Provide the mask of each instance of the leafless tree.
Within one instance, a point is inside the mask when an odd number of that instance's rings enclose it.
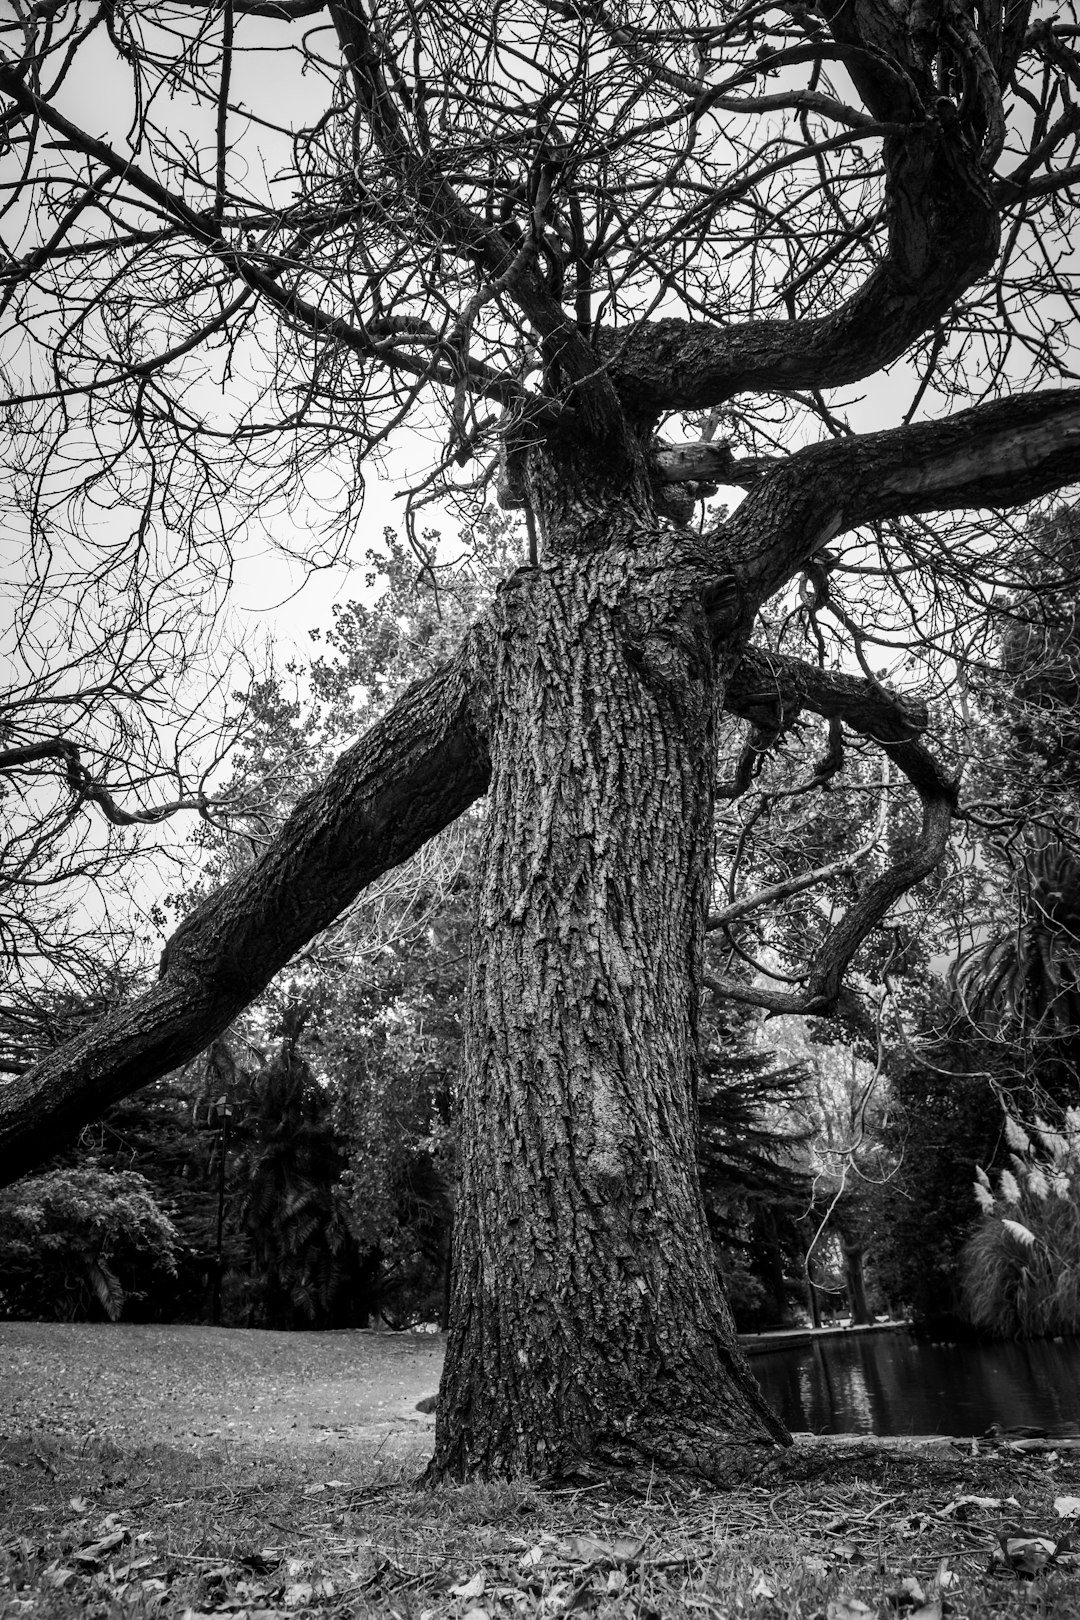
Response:
[[[1076,280],[1069,240],[1080,128],[1074,7],[1040,19],[1030,4],[860,0],[782,7],[555,0],[474,7],[443,0],[159,0],[91,6],[40,0],[6,30],[0,80],[9,157],[4,315],[11,432],[19,441],[25,502],[54,489],[72,533],[93,501],[133,502],[201,552],[267,515],[319,527],[314,547],[343,547],[361,521],[362,468],[394,447],[413,465],[410,517],[428,499],[490,489],[526,515],[530,553],[443,668],[409,692],[302,802],[263,859],[199,908],[171,938],[156,987],[4,1089],[1,1139],[12,1174],[94,1110],[203,1047],[362,888],[488,794],[467,1025],[452,1321],[432,1471],[443,1476],[562,1469],[576,1460],[729,1477],[787,1439],[744,1367],[713,1275],[693,1161],[695,1046],[710,880],[717,725],[724,709],[754,728],[739,780],[808,713],[825,719],[834,760],[850,741],[879,749],[919,813],[790,982],[750,987],[773,1010],[828,1013],[859,945],[941,860],[960,803],[954,770],[927,745],[928,704],[978,650],[998,591],[1011,588],[1012,512],[1080,475],[1080,389],[1067,385]],[[702,519],[699,504],[723,485],[746,493],[730,516]],[[855,433],[850,422],[863,383],[888,427]],[[914,657],[925,689],[890,690],[881,669]],[[797,593],[805,647],[780,632]]]

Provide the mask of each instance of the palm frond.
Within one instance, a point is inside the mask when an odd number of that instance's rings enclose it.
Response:
[[[993,1034],[1011,1027],[1026,1037],[1070,1038],[1080,1032],[1080,857],[1064,842],[1042,839],[1031,844],[1024,866],[1017,874],[1017,925],[1011,929],[974,944],[959,956],[952,969],[952,982],[970,1017]]]

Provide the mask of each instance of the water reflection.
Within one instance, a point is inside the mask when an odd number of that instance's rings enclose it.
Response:
[[[1080,1423],[1080,1340],[1008,1342],[977,1346],[928,1344],[904,1333],[885,1332],[814,1341],[803,1347],[752,1356],[751,1365],[767,1398],[792,1430],[830,1433],[925,1434],[968,1435],[983,1433],[992,1422],[1045,1426]]]

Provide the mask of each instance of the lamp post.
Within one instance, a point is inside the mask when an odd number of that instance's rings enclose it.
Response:
[[[225,1172],[228,1126],[233,1112],[227,1096],[223,1093],[211,1107],[211,1117],[219,1129],[218,1198],[216,1240],[216,1254],[213,1281],[212,1308],[212,1325],[220,1325],[223,1263],[223,1232],[225,1189]]]

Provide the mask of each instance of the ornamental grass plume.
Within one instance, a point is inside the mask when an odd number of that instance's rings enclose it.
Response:
[[[1000,1337],[1031,1337],[1080,1333],[1080,1108],[1066,1110],[1060,1130],[1037,1118],[1030,1134],[1006,1113],[1005,1134],[1012,1148],[1010,1167],[1000,1170],[996,1195],[986,1172],[979,1167],[974,1192],[983,1216],[963,1250],[963,1301],[970,1323]]]

